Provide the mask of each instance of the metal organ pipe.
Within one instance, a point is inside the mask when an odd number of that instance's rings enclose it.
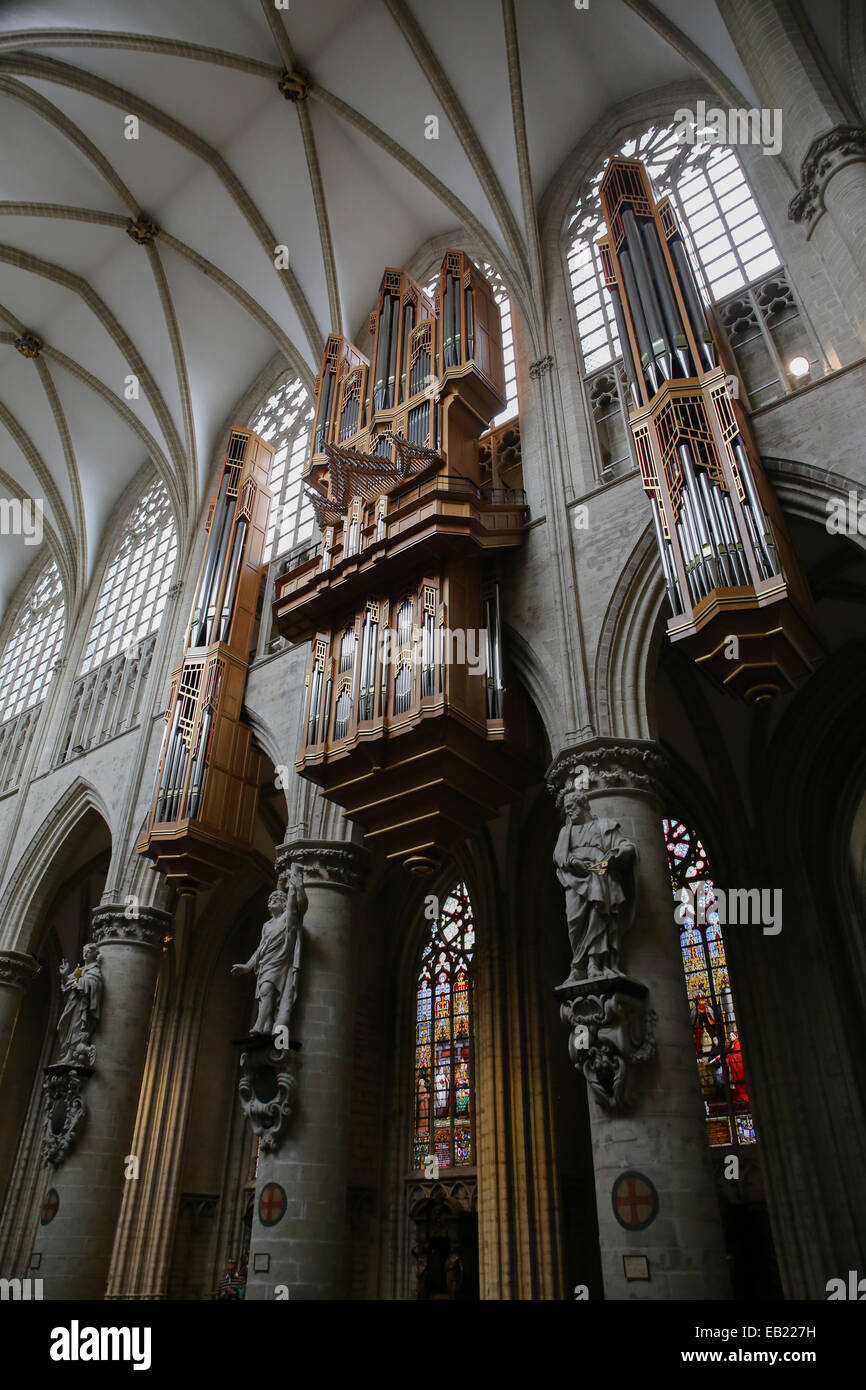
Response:
[[[608,287],[611,296],[618,335],[622,347],[623,357],[629,373],[629,388],[633,403],[637,406],[641,403],[637,386],[638,372],[633,357],[631,344],[624,317],[620,292],[617,285],[612,285]]]
[[[749,459],[740,437],[735,435],[732,445],[737,458],[749,505],[744,511],[751,510],[752,518],[757,534],[759,552],[765,559],[768,566],[768,573],[765,577],[781,572],[772,535],[754,480]]]
[[[193,818],[197,816],[202,797],[204,780],[206,774],[205,761],[208,743],[213,717],[213,710],[209,705],[204,712],[200,726],[199,739],[190,779],[190,787],[186,813],[188,817]]]
[[[247,536],[248,522],[246,517],[241,517],[237,525],[223,601],[221,618],[216,640],[223,642],[227,641],[234,609],[241,564]]]
[[[445,368],[456,365],[460,362],[460,304],[461,300],[459,278],[449,272],[446,276],[442,307],[443,331],[443,360]]]
[[[677,233],[669,243],[672,258],[677,275],[678,282],[689,313],[692,329],[705,363],[705,370],[711,370],[716,364],[716,356],[713,343],[710,336],[704,309],[682,241]]]
[[[687,539],[687,552],[690,557],[690,573],[702,598],[710,591],[703,570],[701,549],[699,536],[691,508],[688,488],[686,485],[681,492],[680,501],[680,517]]]
[[[197,645],[207,645],[214,640],[214,633],[217,622],[217,606],[228,555],[234,514],[238,498],[229,498],[224,522],[215,543],[216,549],[214,567],[210,583],[207,605],[203,613],[199,631],[202,636]]]
[[[382,311],[379,319],[376,360],[376,378],[373,395],[373,410],[390,408],[394,402],[394,390],[396,366],[396,324],[399,306],[396,296],[389,293],[384,296]]]
[[[682,604],[675,572],[670,555],[670,544],[664,536],[657,500],[653,495],[650,500],[658,547],[665,575],[666,590],[672,611],[675,615],[682,611]]]
[[[177,705],[178,716],[165,779],[165,800],[163,810],[163,820],[168,821],[175,820],[179,798],[179,788],[182,783],[181,767],[185,765],[184,755],[185,743],[179,719],[183,699],[179,694]]]
[[[487,652],[488,668],[486,685],[488,718],[498,719],[502,717],[502,709],[504,686],[502,679],[501,630],[501,615],[499,597],[499,587],[498,582],[494,585],[493,595],[485,600],[485,616],[487,636]]]
[[[324,443],[330,439],[330,423],[331,411],[334,400],[334,394],[335,374],[327,369],[323,378],[321,389],[314,447],[314,452],[320,452]]]
[[[319,708],[321,695],[322,674],[315,660],[311,678],[310,701],[307,731],[307,745],[314,744],[317,740],[318,724],[320,712]]]
[[[168,812],[168,820],[177,820],[179,813],[182,793],[189,757],[189,750],[185,739],[181,730],[178,742],[178,756],[172,782]]]
[[[402,403],[406,398],[406,387],[408,355],[410,338],[415,322],[415,306],[410,300],[404,306],[402,328],[402,360],[403,368],[400,379],[400,399]]]
[[[743,550],[743,546],[737,526],[730,496],[718,489],[718,499],[725,524],[725,528],[741,575],[741,582],[747,585],[751,583],[749,570]]]
[[[167,799],[169,766],[174,754],[174,747],[177,731],[180,707],[180,700],[176,698],[171,721],[166,733],[165,750],[161,770],[161,775],[156,802],[155,821],[160,823],[164,818],[163,813]]]
[[[674,356],[679,365],[682,377],[688,377],[693,374],[691,355],[688,349],[684,326],[671,288],[669,278],[654,223],[640,222],[639,228],[652,268],[660,298],[662,312]]]
[[[686,490],[696,527],[700,545],[700,554],[706,566],[707,575],[713,580],[712,570],[717,567],[713,544],[702,504],[702,500],[688,445],[681,443],[678,447],[678,453],[686,480]],[[710,588],[716,587],[716,583],[711,583]],[[721,577],[717,573],[716,582]]]
[[[655,363],[651,337],[643,311],[628,250],[624,245],[619,253],[619,261],[623,276],[624,284],[638,340],[638,347],[642,355],[643,377],[651,395],[654,395],[659,385],[658,374]]]
[[[705,470],[701,469],[698,475],[698,479],[702,497],[704,516],[709,526],[717,556],[717,572],[722,586],[726,583],[737,584],[736,576],[728,557],[726,544],[713,503],[709,479]]]
[[[631,208],[623,208],[622,219],[627,243],[640,292],[642,305],[652,342],[652,356],[660,359],[665,379],[671,379],[672,344],[668,343],[663,324],[662,310],[655,291],[643,241]]]
[[[472,288],[468,285],[464,291],[466,335],[466,350],[465,354],[467,361],[475,356],[475,331],[474,308],[474,298]]]
[[[219,583],[223,538],[225,530],[236,505],[236,499],[227,497],[231,471],[227,467],[224,472],[212,517],[205,558],[194,605],[190,629],[189,646],[196,647],[205,645],[208,615],[212,600],[215,604],[215,589]]]

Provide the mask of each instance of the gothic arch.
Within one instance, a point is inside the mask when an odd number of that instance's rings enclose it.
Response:
[[[36,945],[36,937],[41,917],[57,888],[61,871],[57,867],[65,845],[88,812],[96,812],[113,842],[110,814],[99,792],[80,776],[74,780],[32,835],[26,849],[19,858],[0,900],[0,919],[4,924],[4,945],[9,949],[31,953]]]
[[[599,736],[628,738],[651,738],[655,734],[654,674],[664,635],[665,590],[651,525],[647,524],[620,575],[605,614],[597,649],[595,679],[595,711]],[[764,458],[765,467],[787,516],[823,525],[828,517],[828,503],[847,500],[849,493],[857,490],[854,482],[841,474],[795,460]],[[852,536],[848,539],[866,550],[866,537]]]

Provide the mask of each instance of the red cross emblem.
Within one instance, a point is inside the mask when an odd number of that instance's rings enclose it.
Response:
[[[630,1171],[622,1174],[615,1181],[612,1192],[612,1202],[614,1214],[620,1225],[629,1230],[639,1230],[645,1228],[654,1220],[658,1210],[658,1195],[652,1183],[640,1173]]]
[[[49,1188],[46,1193],[41,1212],[41,1220],[40,1224],[44,1226],[50,1223],[56,1214],[60,1204],[58,1192],[53,1188]]]
[[[281,1220],[286,1208],[286,1195],[284,1190],[279,1184],[269,1183],[262,1190],[259,1201],[259,1215],[261,1223],[266,1226],[273,1226]]]

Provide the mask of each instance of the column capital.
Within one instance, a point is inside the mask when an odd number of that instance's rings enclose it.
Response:
[[[31,956],[23,952],[12,950],[0,951],[0,985],[16,988],[26,991],[41,968],[38,962]]]
[[[547,787],[559,807],[566,782],[573,778],[580,789],[588,793],[610,791],[639,791],[664,799],[670,770],[667,758],[657,743],[650,740],[623,740],[595,738],[582,745],[565,749],[554,758],[546,774]]]
[[[370,867],[370,855],[367,849],[348,841],[333,841],[300,839],[277,846],[275,858],[276,869],[281,881],[293,864],[299,864],[303,870],[305,885],[334,886],[362,891],[365,886]]]
[[[103,904],[95,909],[92,916],[92,941],[99,946],[115,944],[137,945],[152,949],[161,949],[172,932],[173,919],[171,914],[161,909],[143,906],[130,907],[123,904]]]
[[[837,125],[815,138],[810,145],[802,162],[800,187],[789,205],[789,219],[797,223],[806,223],[809,235],[825,208],[824,196],[828,183],[841,168],[853,163],[866,162],[866,129],[862,126]]]

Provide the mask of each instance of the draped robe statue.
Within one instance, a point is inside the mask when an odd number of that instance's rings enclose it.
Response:
[[[256,974],[255,998],[258,1004],[258,1015],[251,1031],[256,1034],[270,1035],[279,1026],[288,1026],[297,996],[297,978],[300,964],[301,928],[308,901],[303,882],[303,874],[300,865],[291,865],[287,893],[278,888],[270,896],[268,904],[270,918],[263,926],[259,945],[247,963],[232,965],[231,975]]]
[[[83,949],[83,965],[72,970],[65,959],[60,964],[61,986],[64,1002],[57,1029],[59,1048],[58,1064],[93,1065],[95,1050],[90,1042],[95,1022],[100,1018],[103,989],[103,981],[99,958],[99,947],[89,942]]]
[[[618,821],[593,817],[588,799],[569,786],[563,798],[566,821],[559,835],[554,853],[557,877],[565,889],[569,937],[572,950],[572,965],[566,984],[599,977],[623,975],[617,966],[621,936],[627,928],[634,905],[634,884],[635,847],[622,835]]]

